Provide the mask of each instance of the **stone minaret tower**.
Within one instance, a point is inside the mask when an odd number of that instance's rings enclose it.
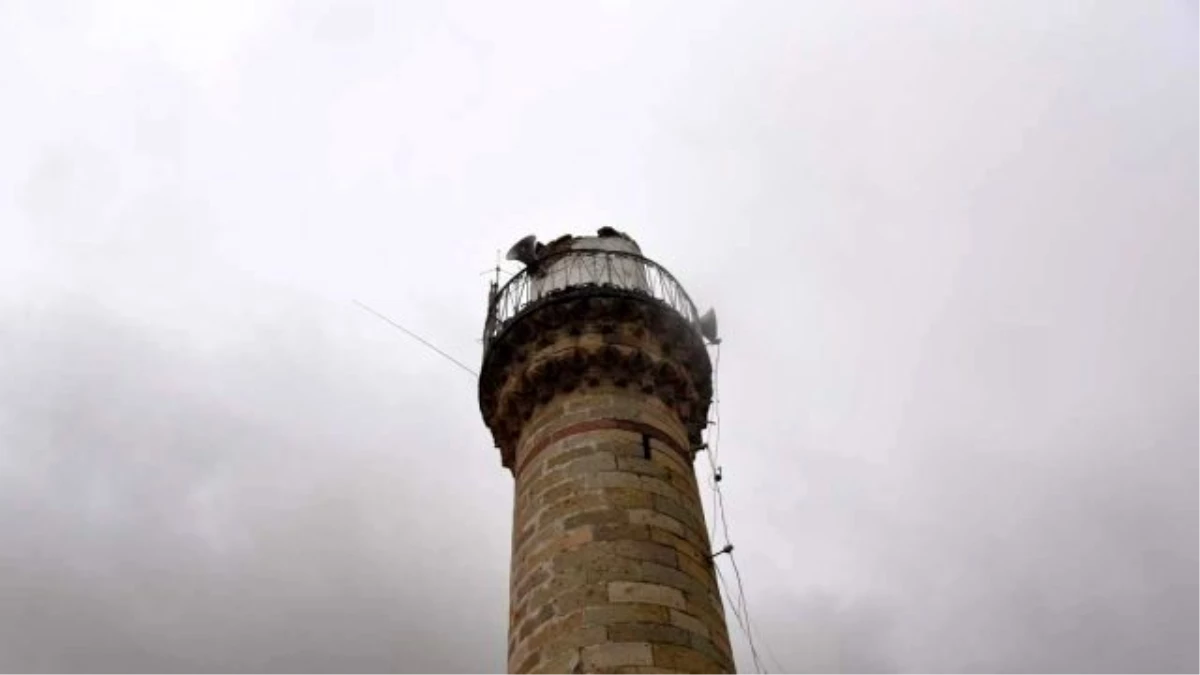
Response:
[[[700,316],[683,289],[664,268],[643,257],[632,238],[604,227],[593,237],[566,236],[544,245],[527,236],[508,254],[527,268],[490,294],[479,388],[480,408],[506,466],[516,478],[510,585],[509,672],[735,672],[693,464],[712,395],[711,368],[704,337],[715,339],[715,318]]]

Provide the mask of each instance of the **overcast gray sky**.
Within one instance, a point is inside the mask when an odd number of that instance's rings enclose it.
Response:
[[[519,236],[587,233],[606,223],[629,232],[722,321],[720,446],[730,524],[757,634],[784,669],[800,671],[1190,671],[1198,665],[1197,15],[1195,2],[978,2],[172,3],[0,2],[0,670],[175,671],[493,671],[505,667],[511,483],[480,419],[471,377],[351,303],[361,298],[469,363],[478,363],[488,267]],[[740,667],[753,667],[734,626]]]

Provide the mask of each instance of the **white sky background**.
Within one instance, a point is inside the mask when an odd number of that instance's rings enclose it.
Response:
[[[757,632],[789,671],[1196,671],[1197,655],[1197,14],[1192,2],[366,3],[146,2],[0,2],[0,670],[175,671],[490,671],[504,668],[511,492],[464,372],[351,304],[362,299],[470,363],[478,363],[488,267],[519,236],[588,233],[606,223],[628,232],[721,318],[721,458],[733,538]],[[739,635],[739,667],[752,669]]]

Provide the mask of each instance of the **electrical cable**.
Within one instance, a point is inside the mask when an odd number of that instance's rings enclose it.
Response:
[[[719,581],[730,600],[730,606],[738,623],[746,637],[754,664],[759,673],[766,673],[754,636],[754,631],[748,608],[742,577],[734,556],[730,538],[723,493],[721,489],[722,471],[719,462],[720,421],[718,380],[720,357],[720,343],[716,343],[712,375],[713,385],[713,397],[711,411],[714,429],[709,431],[709,441],[704,445],[711,472],[709,483],[713,491],[713,519],[710,541],[715,540],[718,521],[726,543],[721,552],[728,554],[736,582],[736,595],[721,571],[720,567],[714,562]],[[768,645],[763,643],[768,655],[777,671],[786,672],[780,665]]]
[[[704,445],[712,474],[710,478],[710,487],[713,491],[712,512],[714,516],[710,533],[710,540],[715,539],[717,529],[718,497],[719,493],[717,484],[721,479],[721,471],[718,459],[720,436],[720,403],[718,381],[721,349],[720,343],[716,343],[712,372],[712,402],[710,413],[715,430],[709,429],[710,442]]]
[[[362,308],[413,338],[470,374],[477,378],[478,373],[425,339],[406,328],[393,320],[356,299],[354,302]]]
[[[731,608],[738,625],[747,639],[750,649],[753,662],[758,673],[762,674],[767,672],[762,663],[756,648],[751,630],[748,621],[744,618],[743,613],[736,603],[731,602]],[[732,592],[729,584],[719,566],[714,565],[717,572],[718,578],[726,594],[732,596]]]
[[[715,430],[713,444],[713,459],[717,464],[717,470],[719,470],[719,447],[721,430],[720,419],[720,400],[719,395],[718,380],[721,352],[721,343],[717,342],[715,347],[715,351],[713,369],[713,417]]]

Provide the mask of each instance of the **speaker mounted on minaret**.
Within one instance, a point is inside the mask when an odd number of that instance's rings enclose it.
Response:
[[[514,244],[509,250],[506,255],[506,259],[520,262],[529,268],[535,267],[539,259],[544,248],[544,245],[538,242],[536,235],[532,234],[523,238]]]
[[[702,336],[712,344],[720,344],[720,339],[718,336],[718,324],[715,309],[710,308],[707,312],[698,318],[697,323],[697,327]]]

